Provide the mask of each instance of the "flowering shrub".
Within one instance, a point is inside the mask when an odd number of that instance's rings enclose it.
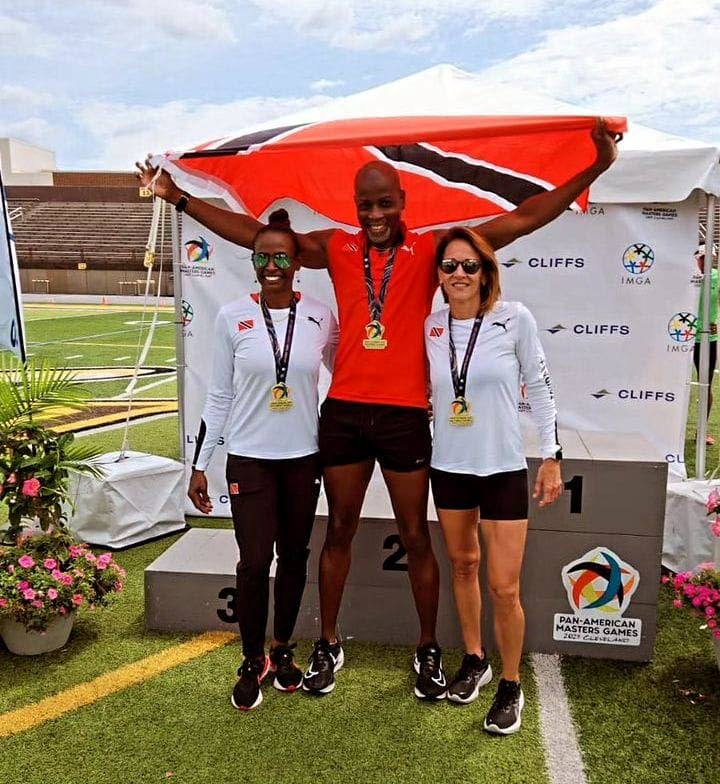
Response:
[[[108,553],[97,556],[85,545],[78,543],[68,534],[60,530],[35,536],[25,534],[19,537],[14,545],[0,547],[0,618],[11,618],[23,624],[29,629],[41,631],[58,615],[65,615],[81,606],[95,607],[105,605],[113,594],[122,589],[125,572]]]
[[[715,639],[720,639],[720,574],[715,563],[707,562],[698,565],[694,571],[682,572],[671,578],[667,576],[662,577],[662,583],[671,583],[675,593],[674,606],[679,609],[685,607],[706,621],[700,628],[709,630]],[[710,493],[706,502],[707,515],[716,515],[715,520],[711,522],[711,530],[716,537],[720,537],[720,491],[713,489]]]
[[[62,524],[64,520],[63,503],[68,501],[68,476],[70,471],[98,473],[92,462],[87,462],[96,454],[96,450],[73,444],[73,433],[58,434],[39,426],[18,426],[0,431],[0,499],[8,508],[8,517],[10,524],[9,539],[13,539],[21,532],[21,520],[37,517],[43,530]]]
[[[679,608],[686,607],[705,621],[701,628],[709,630],[715,639],[720,639],[720,573],[713,562],[699,564],[696,573],[686,572],[678,573],[674,578],[664,577],[663,582],[670,582],[675,592],[674,607]]]

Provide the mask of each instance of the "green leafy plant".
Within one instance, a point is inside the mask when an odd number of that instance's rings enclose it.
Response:
[[[77,410],[85,408],[87,396],[74,382],[74,376],[70,371],[48,367],[44,362],[38,365],[32,361],[28,363],[13,362],[8,366],[4,364],[0,373],[0,499],[8,508],[9,527],[5,534],[6,541],[13,541],[22,531],[23,521],[37,518],[43,531],[64,528],[65,521],[64,506],[71,503],[69,491],[69,476],[71,472],[101,476],[101,469],[94,462],[100,451],[90,446],[75,443],[72,433],[59,434],[36,421],[60,406]]]
[[[86,546],[78,543],[65,531],[57,531],[34,536],[26,534],[19,536],[14,546],[0,546],[0,619],[9,618],[23,624],[28,630],[44,631],[52,620],[85,606],[92,609],[107,604],[112,595],[122,590],[125,572],[108,553],[97,556]]]

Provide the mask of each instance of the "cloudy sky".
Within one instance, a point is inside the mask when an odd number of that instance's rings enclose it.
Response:
[[[59,169],[127,169],[148,150],[160,151],[216,137],[248,125],[387,82],[439,63],[449,63],[509,87],[516,85],[605,114],[625,114],[648,126],[720,144],[720,103],[717,84],[720,71],[720,0],[371,0],[63,0],[0,0],[0,137],[12,136],[56,151]]]

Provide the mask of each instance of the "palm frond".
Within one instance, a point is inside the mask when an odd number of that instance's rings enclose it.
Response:
[[[14,360],[8,361],[3,358],[0,368],[0,428],[16,424],[31,423],[35,417],[48,409],[59,406],[80,410],[87,405],[88,393],[76,383],[73,371],[66,368],[53,368],[44,360],[37,364],[33,359],[23,363]]]

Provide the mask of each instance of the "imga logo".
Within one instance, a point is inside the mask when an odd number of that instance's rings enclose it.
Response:
[[[567,327],[559,323],[543,330],[548,332],[553,335],[569,330],[572,334],[586,336],[628,336],[630,333],[630,326],[625,324],[614,324],[594,323],[577,324]]]
[[[672,353],[685,353],[693,350],[697,331],[697,316],[689,312],[678,312],[671,317],[668,323],[668,334],[670,341],[665,349]]]
[[[192,306],[189,301],[182,299],[182,305],[181,322],[183,338],[188,338],[193,336],[193,334],[189,327],[193,320],[194,316],[194,311]]]
[[[589,394],[598,401],[610,397],[625,402],[629,401],[636,402],[666,402],[671,403],[675,401],[675,392],[671,391],[639,389],[621,389],[615,392],[602,388]]]
[[[621,285],[649,285],[652,279],[647,274],[652,267],[655,261],[655,255],[653,250],[649,245],[642,243],[634,243],[626,248],[622,257],[622,263],[625,270],[631,274],[621,277]]]

